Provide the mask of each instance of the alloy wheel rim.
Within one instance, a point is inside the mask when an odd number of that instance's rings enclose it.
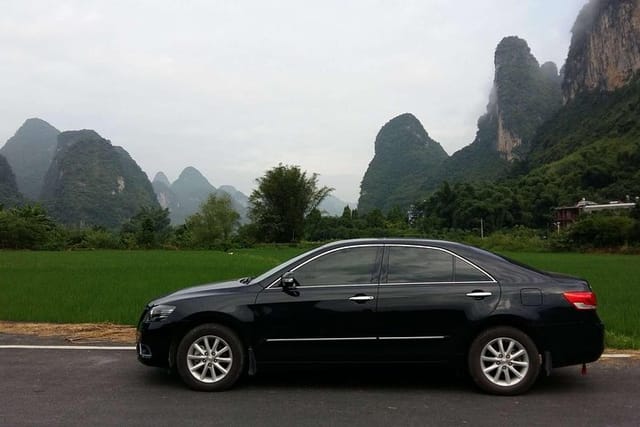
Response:
[[[198,381],[205,383],[214,383],[222,380],[227,376],[233,364],[233,354],[229,345],[223,338],[213,335],[206,335],[199,338],[192,343],[187,352],[187,364],[190,374]]]
[[[492,340],[483,347],[480,356],[480,363],[482,371],[487,380],[496,385],[504,387],[513,386],[521,382],[525,378],[530,366],[530,362],[528,353],[524,346],[515,339],[506,337],[500,337]]]

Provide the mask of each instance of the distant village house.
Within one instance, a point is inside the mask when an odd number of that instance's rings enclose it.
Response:
[[[584,213],[591,213],[596,211],[615,210],[626,210],[633,209],[638,201],[638,197],[636,197],[636,202],[630,202],[628,196],[626,202],[614,201],[604,204],[600,204],[583,199],[573,206],[554,207],[553,214],[554,222],[558,229],[566,227],[577,220],[578,216]]]

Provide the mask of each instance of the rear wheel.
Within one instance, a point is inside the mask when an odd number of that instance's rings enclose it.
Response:
[[[468,360],[469,371],[476,384],[485,391],[493,394],[506,395],[514,395],[524,393],[535,383],[540,371],[540,357],[535,344],[528,335],[517,329],[510,327],[495,327],[482,332],[472,343],[469,351]]]
[[[244,368],[245,359],[243,345],[237,335],[230,329],[224,326],[216,324],[204,324],[193,329],[186,334],[177,347],[176,360],[177,370],[182,380],[192,389],[204,391],[221,391],[232,387],[239,379]]]

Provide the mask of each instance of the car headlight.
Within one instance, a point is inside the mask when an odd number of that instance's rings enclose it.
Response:
[[[175,310],[176,306],[166,305],[159,305],[152,307],[149,313],[148,317],[149,321],[160,321],[165,319]]]

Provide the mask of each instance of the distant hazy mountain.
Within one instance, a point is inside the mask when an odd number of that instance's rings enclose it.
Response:
[[[387,210],[395,205],[405,208],[440,185],[444,181],[463,181],[475,183],[492,181],[507,173],[514,159],[523,159],[531,146],[531,142],[540,126],[560,108],[562,103],[561,82],[556,65],[550,62],[540,66],[525,40],[511,36],[503,39],[497,46],[494,57],[495,71],[493,87],[486,113],[478,121],[478,128],[474,142],[448,157],[437,142],[430,139],[418,120],[408,113],[395,118],[386,124],[377,135],[375,155],[362,181],[358,208],[365,212],[375,208]]]
[[[541,65],[532,54],[526,41],[517,37],[511,36],[503,39],[497,46],[494,57],[495,71],[493,87],[486,113],[478,121],[478,128],[475,139],[470,145],[455,153],[445,162],[436,177],[424,186],[428,189],[434,189],[443,181],[457,181],[478,182],[495,180],[508,170],[513,160],[525,158],[530,147],[531,141],[539,127],[555,113],[562,106],[561,82],[556,65],[550,61]]]
[[[216,193],[216,189],[195,167],[187,167],[182,172],[178,178],[171,184],[170,189],[176,197],[175,202],[171,204],[171,199],[169,199],[169,204],[175,206],[172,210],[169,206],[172,224],[180,224],[184,223],[186,218],[198,211],[200,206],[210,195]]]
[[[156,173],[156,174],[152,182],[156,182],[160,184],[166,185],[168,187],[171,185],[170,182],[167,177],[164,173],[160,171],[161,172]]]
[[[230,195],[232,199],[236,201],[239,205],[244,207],[246,209],[249,204],[249,197],[232,186],[230,185],[223,185],[218,188],[219,191],[222,191]]]
[[[330,216],[341,216],[344,210],[348,203],[332,195],[328,195],[317,208],[322,212]]]
[[[19,192],[14,175],[8,162],[4,156],[0,155],[0,205],[5,208],[12,207],[22,202],[22,196]]]
[[[11,166],[20,192],[25,196],[33,200],[38,198],[42,188],[44,177],[49,167],[54,154],[57,142],[58,130],[45,121],[37,118],[32,118],[25,121],[25,122],[0,150],[0,154],[4,155]]]
[[[525,40],[514,36],[505,37],[497,46],[494,58],[495,69],[493,86],[486,112],[478,121],[478,130],[472,143],[435,165],[435,174],[430,168],[420,167],[419,153],[425,152],[416,136],[423,133],[409,131],[420,128],[407,117],[394,119],[385,125],[376,139],[376,153],[362,181],[359,208],[365,211],[374,208],[386,209],[395,204],[402,206],[418,195],[427,195],[444,182],[466,182],[478,185],[497,183],[511,188],[503,191],[517,193],[521,207],[512,206],[513,214],[522,215],[521,222],[541,226],[549,225],[551,208],[559,205],[573,203],[583,197],[602,200],[623,200],[640,194],[638,167],[640,163],[640,19],[640,0],[590,0],[580,12],[572,29],[572,38],[566,62],[560,74],[555,63],[547,62],[540,65]],[[381,148],[389,150],[383,156]]]
[[[230,195],[233,209],[239,213],[242,222],[246,221],[247,213],[248,197],[230,185],[224,185],[217,189],[194,167],[186,167],[175,181],[171,184],[163,172],[158,172],[152,182],[154,191],[161,206],[170,210],[171,223],[175,225],[183,224],[188,217],[196,213],[211,194],[220,195]]]
[[[565,105],[537,132],[528,155],[528,181],[537,184],[543,182],[554,190],[559,189],[561,194],[553,204],[573,202],[584,196],[591,200],[622,200],[640,195],[640,38],[640,0],[592,0],[583,7],[572,28],[572,38],[564,70],[562,86]]]
[[[146,175],[123,148],[115,146],[92,130],[65,131],[59,135],[56,152],[46,175],[41,198],[49,213],[56,219],[65,224],[79,226],[90,226],[94,225],[112,228],[117,227],[134,215],[144,206],[158,206],[153,189]]]
[[[158,172],[155,176],[152,182],[152,186],[158,202],[163,209],[169,209],[171,219],[173,222],[173,213],[177,211],[178,207],[178,198],[171,188],[171,184],[166,176],[163,172]]]
[[[564,70],[562,86],[565,104],[569,102],[581,93],[602,91],[612,92],[625,86],[635,78],[640,68],[640,0],[590,0],[581,10],[571,30],[572,38]]]
[[[418,119],[411,114],[405,113],[394,118],[384,125],[375,138],[375,154],[362,180],[360,197],[358,203],[358,211],[367,212],[376,208],[386,211],[397,205],[406,207],[415,201],[419,196],[422,184],[426,178],[433,175],[448,156],[439,143],[431,139]]]

